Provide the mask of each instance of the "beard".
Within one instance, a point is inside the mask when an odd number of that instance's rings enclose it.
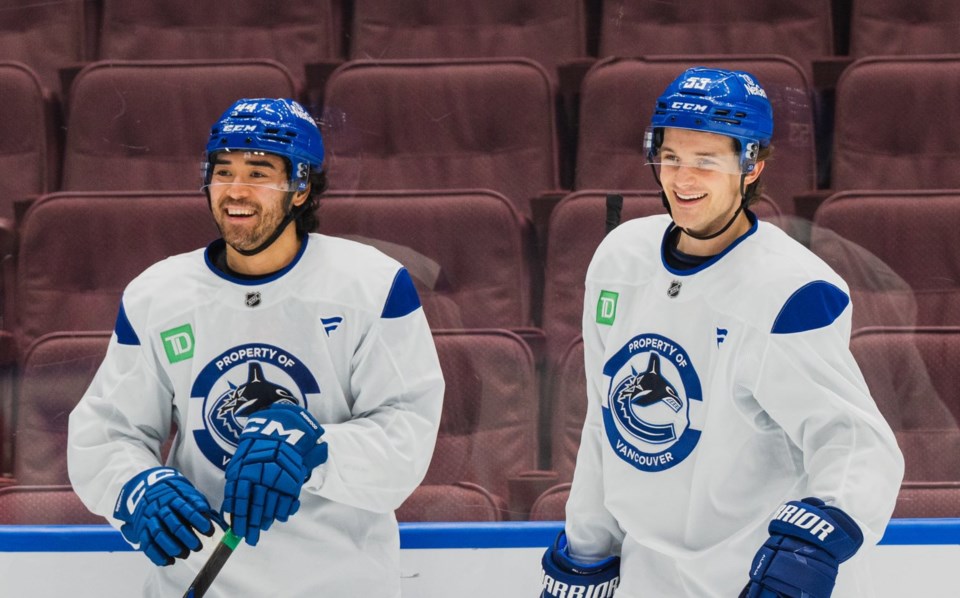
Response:
[[[221,206],[213,215],[221,236],[228,245],[239,251],[251,251],[261,246],[278,228],[286,216],[292,201],[292,194],[287,194],[281,202],[272,204],[266,208],[252,204],[237,202],[221,202]],[[228,203],[232,206],[248,208],[255,213],[248,217],[254,222],[230,222],[223,210],[223,205]]]

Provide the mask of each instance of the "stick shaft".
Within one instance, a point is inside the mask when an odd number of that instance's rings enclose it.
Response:
[[[202,598],[226,562],[232,554],[240,539],[229,528],[189,587],[183,598]]]

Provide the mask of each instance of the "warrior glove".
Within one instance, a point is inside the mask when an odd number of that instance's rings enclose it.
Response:
[[[598,562],[588,564],[577,562],[569,554],[565,532],[561,531],[553,545],[547,549],[542,558],[542,591],[539,598],[564,598],[572,596],[589,596],[593,598],[611,598],[619,584],[620,557],[612,556]]]

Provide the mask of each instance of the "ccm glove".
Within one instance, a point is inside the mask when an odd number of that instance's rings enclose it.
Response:
[[[805,498],[801,501],[791,501],[780,507],[769,526],[770,537],[754,557],[750,572],[750,581],[739,598],[829,598],[834,587],[839,565],[854,555],[863,543],[863,535],[856,523],[843,511],[816,498]]]
[[[586,564],[575,561],[569,554],[565,531],[560,531],[553,545],[547,549],[542,559],[542,587],[541,598],[565,598],[576,596],[595,598],[611,598],[619,584],[620,557],[612,556],[595,563]]]
[[[178,558],[186,558],[190,552],[201,549],[201,543],[194,530],[210,537],[213,531],[213,520],[220,519],[204,496],[177,470],[167,467],[155,467],[140,473],[124,485],[115,507],[114,517],[125,523],[120,527],[123,536],[142,551],[158,566],[170,565]]]
[[[322,438],[324,430],[313,416],[303,408],[289,403],[277,403],[264,410],[251,414],[239,438],[238,446],[226,469],[225,495],[222,510],[231,515],[230,522],[233,532],[252,546],[257,544],[261,531],[267,531],[275,520],[283,522],[298,511],[300,505],[299,496],[303,484],[310,476],[314,468],[328,460],[328,446]]]

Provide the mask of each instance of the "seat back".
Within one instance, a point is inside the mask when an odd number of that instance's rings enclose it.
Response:
[[[534,359],[529,348],[519,336],[504,330],[434,331],[434,337],[446,385],[442,416],[434,455],[423,484],[449,484],[467,482],[479,485],[495,496],[499,504],[509,503],[508,480],[522,472],[536,469],[538,461],[537,419],[538,393]]]
[[[0,62],[0,87],[3,91],[4,108],[0,113],[0,218],[12,219],[14,215],[13,202],[49,191],[56,181],[57,150],[52,129],[52,119],[41,83],[36,74],[24,64],[15,62]]]
[[[201,185],[200,162],[212,126],[227,108],[240,98],[295,97],[295,84],[286,68],[274,61],[253,59],[232,61],[130,61],[98,62],[85,67],[77,76],[71,87],[68,108],[62,189],[71,191],[142,190],[197,190]]]
[[[582,85],[575,189],[656,189],[656,182],[645,162],[643,147],[644,132],[650,123],[656,100],[668,85],[688,67],[705,66],[746,71],[755,75],[765,90],[773,106],[774,120],[773,155],[761,178],[765,193],[773,199],[784,214],[794,214],[793,196],[816,189],[816,168],[812,100],[807,78],[797,63],[779,56],[712,56],[650,57],[642,59],[605,59],[594,65],[586,75]]]
[[[203,247],[219,236],[203,195],[196,193],[61,193],[42,196],[29,209],[21,225],[17,270],[16,306],[9,310],[17,314],[17,330],[21,348],[50,331],[113,330],[122,291],[131,280],[150,265],[169,256]]]
[[[347,190],[446,189],[492,189],[508,197],[522,214],[530,215],[529,199],[559,186],[558,157],[552,86],[543,68],[530,60],[517,58],[489,60],[357,61],[346,63],[332,74],[326,88],[326,120],[341,119],[353,135],[329,136],[331,188]]]
[[[811,73],[811,60],[833,54],[833,39],[831,2],[827,0],[789,0],[773,3],[762,0],[715,0],[711,2],[651,2],[647,0],[603,0],[599,52],[600,57],[669,54],[732,54],[755,53],[782,54],[795,60]]]
[[[955,116],[953,101],[960,93],[960,57],[953,55],[918,57],[877,57],[860,59],[845,69],[837,83],[831,179],[831,187],[837,190],[874,190],[951,189],[960,188],[960,121]]]
[[[465,482],[447,484],[419,485],[396,512],[397,521],[412,522],[495,522],[503,520],[503,507],[492,494],[481,486]]]
[[[331,192],[323,197],[319,216],[321,233],[349,238],[373,245],[404,264],[412,275],[431,328],[518,328],[532,325],[531,240],[519,214],[505,196],[489,191],[397,191],[344,193]]]
[[[341,33],[337,25],[331,0],[290,0],[266,2],[262,0],[233,0],[227,5],[187,0],[141,0],[133,3],[120,0],[103,0],[99,55],[101,59],[148,60],[168,59],[273,59],[285,65],[297,81],[305,80],[304,64],[338,57]]]
[[[6,60],[20,61],[37,73],[45,89],[57,93],[61,90],[59,69],[76,65],[88,59],[92,54],[94,44],[87,27],[88,21],[92,21],[95,12],[94,3],[86,0],[71,0],[63,2],[38,2],[34,0],[6,0],[3,7],[3,17],[0,21],[0,55]]]
[[[354,10],[351,55],[353,59],[526,57],[538,62],[554,77],[556,63],[586,55],[586,31],[584,5],[581,0],[503,0],[483,2],[438,2],[417,0],[400,3],[383,0],[356,0]]]
[[[104,357],[111,336],[109,332],[77,332],[46,335],[31,345],[24,358],[19,380],[17,419],[14,428],[14,475],[19,485],[46,485],[69,484],[66,454],[69,415],[84,394]]]
[[[960,482],[960,380],[956,368],[960,354],[960,328],[954,327],[920,329],[875,327],[862,330],[853,335],[851,349],[859,364],[872,396],[896,435],[906,463],[905,482]]]
[[[851,56],[862,57],[877,55],[944,54],[960,52],[960,39],[957,35],[957,25],[960,20],[960,4],[935,0],[918,0],[907,3],[900,0],[851,0],[851,10],[849,40]]]
[[[0,525],[81,525],[85,524],[106,525],[107,520],[88,511],[68,484],[35,486],[31,485],[0,488]]]
[[[811,237],[811,248],[841,274],[850,286],[854,305],[853,318],[855,328],[873,325],[949,325],[960,321],[960,263],[956,258],[960,251],[960,191],[861,191],[839,193],[827,200],[816,212]]]

